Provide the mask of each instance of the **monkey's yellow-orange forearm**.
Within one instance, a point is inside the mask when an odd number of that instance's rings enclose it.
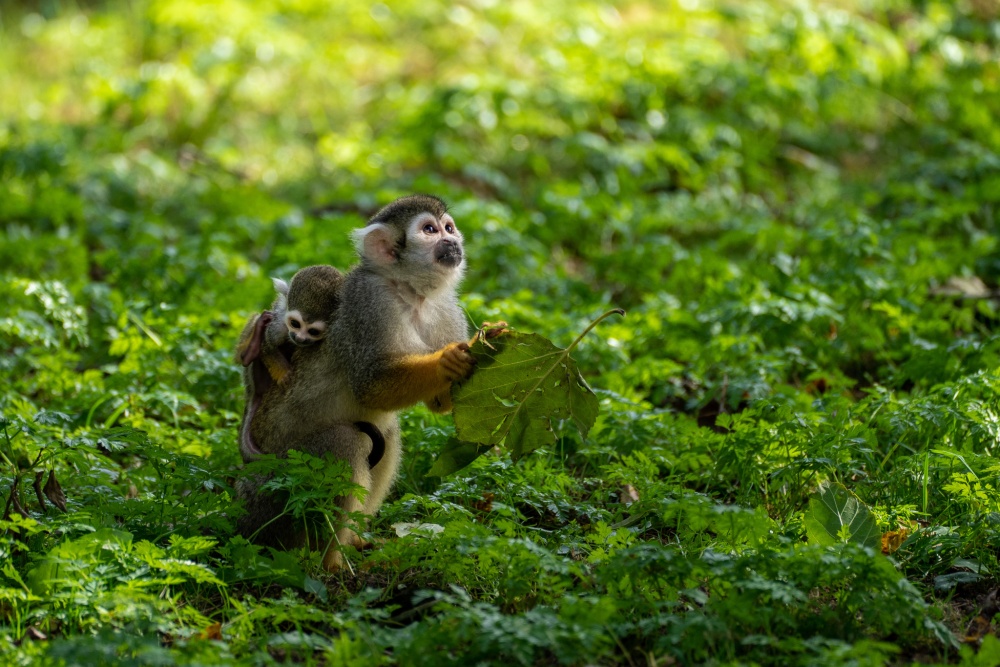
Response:
[[[380,378],[360,398],[364,406],[373,409],[392,411],[403,409],[425,400],[429,400],[438,394],[448,389],[450,382],[443,378],[438,371],[441,355],[441,351],[425,355],[415,355],[404,357]]]
[[[392,411],[402,409],[423,401],[433,402],[436,397],[449,391],[451,382],[466,376],[471,370],[474,362],[467,352],[467,343],[454,343],[436,352],[423,355],[408,355],[401,358],[358,398],[368,408]]]

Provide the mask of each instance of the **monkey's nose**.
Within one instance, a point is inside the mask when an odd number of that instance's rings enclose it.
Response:
[[[435,256],[438,261],[447,266],[454,266],[461,262],[462,256],[462,248],[458,243],[451,239],[442,239],[435,252]]]

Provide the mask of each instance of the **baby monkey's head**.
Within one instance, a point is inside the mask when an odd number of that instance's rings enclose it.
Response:
[[[303,268],[294,275],[290,284],[286,286],[286,310],[284,318],[290,341],[299,346],[308,346],[320,341],[326,334],[332,317],[339,303],[339,292],[343,277],[340,271],[329,265],[318,265]],[[277,280],[275,284],[279,292],[283,291]]]

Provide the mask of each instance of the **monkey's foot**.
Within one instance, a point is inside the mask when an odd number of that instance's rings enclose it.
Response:
[[[472,371],[476,363],[475,358],[468,352],[469,346],[466,342],[448,344],[441,352],[438,367],[438,373],[441,378],[449,382],[453,382],[467,377]]]
[[[484,321],[474,337],[473,342],[478,339],[482,339],[486,341],[496,338],[508,332],[507,328],[508,324],[504,321],[499,321],[495,323]]]
[[[352,532],[345,542],[360,551],[369,548],[370,542],[362,537],[358,534]]]
[[[374,550],[382,547],[386,542],[386,538],[375,538],[371,541],[365,540],[361,540],[361,544],[357,547],[361,550],[364,551]]]
[[[496,349],[489,341],[498,337],[508,332],[506,321],[499,321],[495,323],[484,321],[480,327],[475,333],[469,343],[470,345],[474,344],[478,341],[482,341],[485,346],[493,350]]]
[[[323,560],[323,566],[324,570],[330,573],[334,573],[338,572],[346,566],[347,562],[344,556],[339,550],[331,548],[326,554]]]

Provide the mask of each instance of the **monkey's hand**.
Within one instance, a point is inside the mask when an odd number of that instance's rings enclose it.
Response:
[[[471,374],[476,361],[469,352],[469,343],[451,343],[440,351],[440,359],[437,369],[438,376],[446,382],[450,383],[464,378]]]
[[[266,327],[273,320],[273,313],[270,311],[264,311],[254,319],[252,324],[245,329],[237,346],[237,358],[243,366],[248,366],[260,357]]]
[[[262,359],[266,368],[272,379],[280,384],[285,384],[291,376],[292,365],[279,350],[274,350],[272,353],[264,355]]]
[[[469,354],[469,344],[463,343],[455,343],[443,349],[441,364],[438,371],[448,380],[445,388],[430,399],[424,402],[433,412],[444,413],[450,411],[453,406],[451,394],[451,384],[455,381],[466,378],[471,373],[476,359]]]

